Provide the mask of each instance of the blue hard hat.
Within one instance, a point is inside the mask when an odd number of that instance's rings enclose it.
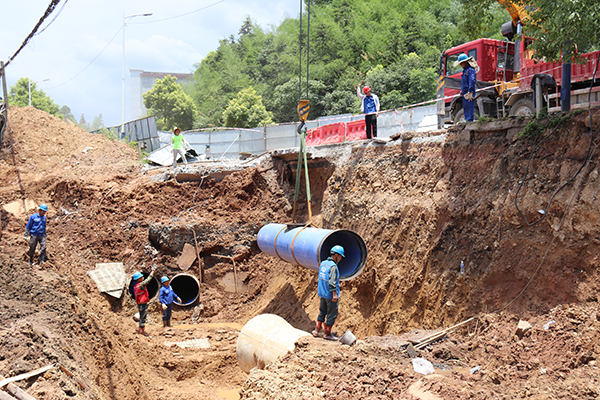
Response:
[[[331,248],[330,253],[336,253],[342,256],[343,257],[345,257],[345,252],[343,247],[339,245],[336,245]]]
[[[167,276],[163,276],[162,278],[161,276],[161,283],[162,283],[166,282],[170,280]]]
[[[139,280],[137,279],[143,278],[143,274],[142,273],[138,271],[133,274],[133,279],[135,280]]]
[[[44,211],[48,211],[48,206],[45,204],[41,204],[39,207],[39,209]]]
[[[465,53],[461,53],[463,54],[460,54],[457,61],[459,62],[457,63],[460,63],[467,60],[469,58]]]

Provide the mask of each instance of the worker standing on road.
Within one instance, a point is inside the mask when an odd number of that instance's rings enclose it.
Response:
[[[175,294],[170,284],[170,280],[167,276],[163,276],[161,279],[162,286],[159,292],[159,300],[162,306],[163,314],[163,327],[171,327],[171,321],[170,323],[172,312],[174,298],[181,304],[181,299]]]
[[[361,100],[361,112],[366,114],[365,116],[365,120],[367,139],[377,137],[377,118],[379,113],[380,107],[379,99],[377,95],[371,93],[371,90],[369,86],[365,86],[363,89],[363,93],[361,93],[360,86],[358,84],[357,91],[357,95]]]
[[[328,340],[336,340],[335,336],[332,335],[331,330],[334,324],[338,314],[338,301],[340,296],[339,277],[339,271],[338,266],[340,262],[345,256],[345,252],[343,247],[339,245],[334,245],[330,251],[330,257],[320,264],[318,280],[318,295],[320,298],[320,311],[315,329],[312,333],[313,337],[317,337],[324,324],[324,338]]]
[[[177,164],[177,159],[180,154],[186,166],[187,166],[187,159],[185,155],[185,140],[182,134],[181,136],[181,131],[178,127],[174,127],[174,134],[171,139],[172,141],[173,164],[173,168],[176,168]]]
[[[38,242],[40,245],[40,264],[44,264],[46,255],[46,227],[47,219],[46,214],[48,210],[48,206],[45,204],[41,204],[37,213],[31,215],[29,218],[25,228],[24,238],[26,239],[30,236],[29,243],[29,264],[32,265],[35,252]]]
[[[140,272],[134,272],[133,278],[136,282],[134,286],[134,294],[137,305],[138,303],[139,317],[139,326],[138,333],[148,337],[148,335],[145,331],[145,325],[148,309],[148,305],[150,298],[147,286],[153,278],[153,274],[157,266],[153,266],[151,272],[148,277],[144,280],[143,274]]]
[[[463,106],[465,121],[470,122],[474,121],[475,99],[476,91],[475,93],[476,75],[479,69],[479,68],[475,60],[463,53],[459,55],[458,59],[454,64],[455,68],[459,63],[463,69],[463,73],[461,79],[461,93],[463,97]]]

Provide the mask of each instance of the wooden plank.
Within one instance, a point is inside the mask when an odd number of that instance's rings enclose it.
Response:
[[[187,271],[195,261],[197,256],[195,248],[191,245],[185,242],[181,256],[178,259],[177,264],[182,270]]]

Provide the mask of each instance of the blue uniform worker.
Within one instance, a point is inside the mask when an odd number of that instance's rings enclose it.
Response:
[[[176,298],[179,303],[181,303],[181,299],[177,296],[170,285],[170,279],[164,275],[161,279],[162,286],[159,292],[159,300],[162,306],[163,312],[163,327],[170,327],[171,325],[170,319],[172,315],[173,303]]]
[[[465,120],[471,123],[474,119],[475,105],[475,96],[476,94],[475,89],[477,69],[473,65],[478,66],[477,65],[473,57],[469,57],[464,53],[459,55],[458,59],[456,63],[461,65],[463,68],[463,73],[461,77],[461,93],[463,96],[463,107]]]
[[[319,335],[319,331],[323,328],[324,332],[324,338],[330,340],[337,340],[330,332],[338,314],[338,302],[340,294],[339,281],[339,272],[338,265],[345,256],[345,252],[343,247],[339,245],[334,245],[330,251],[330,257],[320,264],[318,282],[318,295],[320,298],[320,310],[315,330],[311,333],[316,337]]]
[[[45,263],[46,253],[46,227],[47,219],[46,214],[48,210],[48,206],[45,204],[41,204],[37,213],[30,216],[26,226],[24,236],[26,240],[29,236],[29,265],[33,264],[33,259],[38,242],[40,246],[40,264]]]

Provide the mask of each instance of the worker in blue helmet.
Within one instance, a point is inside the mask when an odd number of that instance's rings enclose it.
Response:
[[[148,291],[147,286],[153,279],[153,275],[156,269],[156,263],[145,280],[143,274],[138,271],[133,274],[133,279],[135,282],[133,291],[137,305],[138,305],[139,317],[138,333],[148,337],[148,335],[145,331],[145,326],[148,309],[148,304],[150,300],[150,296]]]
[[[320,264],[318,279],[318,295],[320,299],[319,315],[317,319],[316,329],[311,334],[317,338],[322,327],[324,331],[324,338],[328,340],[338,340],[331,332],[332,327],[334,324],[338,314],[338,302],[340,295],[339,270],[338,265],[346,255],[343,246],[336,245],[331,248],[329,257]]]
[[[460,64],[463,69],[463,73],[461,77],[461,92],[463,99],[462,104],[464,112],[464,117],[467,122],[471,122],[474,120],[476,91],[475,87],[476,83],[476,75],[479,70],[478,65],[474,58],[462,53],[454,64],[454,68]]]
[[[163,311],[163,327],[171,327],[171,320],[173,305],[174,300],[177,299],[177,302],[181,304],[181,300],[175,293],[170,285],[170,279],[166,276],[162,276],[161,281],[162,287],[160,288],[159,295],[159,300],[161,304]]]
[[[40,204],[38,211],[30,216],[26,225],[24,235],[25,241],[29,236],[29,264],[32,265],[36,248],[39,242],[40,248],[40,264],[44,264],[46,256],[46,227],[47,219],[46,214],[48,210],[48,206],[45,204]]]

